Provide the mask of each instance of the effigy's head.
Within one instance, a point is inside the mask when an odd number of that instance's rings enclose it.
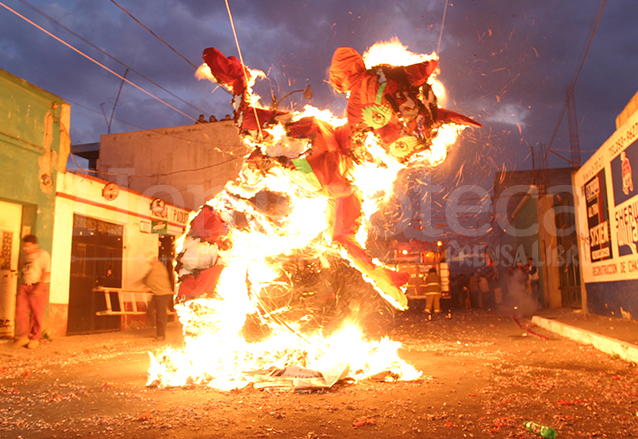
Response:
[[[392,60],[392,50],[405,49],[397,41],[386,45],[386,51],[373,52],[374,46],[365,55],[374,54],[368,58],[361,56],[354,48],[342,47],[336,50],[333,57],[330,72],[330,81],[336,90],[348,96],[347,118],[353,134],[372,132],[388,152],[399,161],[408,162],[418,153],[430,150],[442,127],[449,124],[482,126],[465,116],[438,107],[438,102],[432,86],[432,77],[438,65],[437,57],[411,54],[408,59],[412,61],[401,65]]]
[[[351,134],[351,148],[356,156],[369,155],[369,149],[365,146],[371,134],[388,155],[405,165],[418,161],[430,165],[436,165],[445,160],[449,146],[455,142],[460,131],[467,126],[481,127],[479,123],[465,116],[439,107],[442,86],[433,79],[439,63],[436,55],[422,55],[409,52],[397,39],[387,43],[376,43],[363,56],[354,49],[347,47],[338,48],[333,55],[330,71],[330,81],[334,88],[347,96],[347,128]],[[225,87],[234,97],[236,120],[241,135],[263,143],[268,135],[263,129],[279,124],[289,130],[292,117],[291,113],[261,106],[258,102],[259,98],[251,92],[251,85],[258,76],[264,76],[262,72],[248,69],[235,57],[227,57],[214,47],[204,50],[204,61],[211,80]]]

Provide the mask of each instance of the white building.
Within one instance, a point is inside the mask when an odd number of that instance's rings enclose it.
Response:
[[[58,175],[53,234],[50,303],[46,326],[47,332],[53,336],[118,330],[145,316],[97,316],[96,312],[105,310],[105,294],[92,291],[98,285],[113,287],[132,288],[140,286],[138,282],[148,268],[144,261],[151,252],[164,260],[173,260],[174,239],[183,233],[187,224],[190,211],[91,176],[69,172]]]

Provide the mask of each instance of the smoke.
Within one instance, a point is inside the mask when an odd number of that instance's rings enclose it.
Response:
[[[507,293],[504,302],[505,308],[517,317],[530,317],[536,313],[540,308],[540,304],[532,297],[528,282],[528,277],[525,271],[520,268],[514,268],[508,272],[506,281]]]

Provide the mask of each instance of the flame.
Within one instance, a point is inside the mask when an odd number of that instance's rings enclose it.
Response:
[[[393,66],[405,66],[431,60],[438,60],[438,55],[434,52],[428,55],[410,52],[396,37],[387,42],[379,42],[370,47],[363,55],[364,62],[367,69],[371,68],[378,65],[385,64]]]
[[[339,127],[345,125],[347,122],[347,118],[335,116],[330,110],[320,110],[317,108],[310,105],[304,105],[304,112],[299,114],[300,115],[293,116],[293,120],[297,120],[303,117],[314,117],[335,127]]]
[[[430,148],[415,154],[410,158],[410,163],[417,163],[426,164],[430,166],[437,166],[446,160],[450,145],[455,143],[459,134],[467,127],[455,124],[446,124],[439,127],[437,136],[432,139],[432,143]]]
[[[279,303],[271,299],[268,293],[277,288],[286,289],[286,269],[281,261],[283,255],[291,255],[297,250],[310,248],[312,258],[339,253],[324,233],[329,227],[327,218],[328,198],[310,193],[291,182],[280,168],[274,167],[265,175],[253,178],[249,169],[244,169],[241,179],[227,184],[226,188],[206,204],[219,212],[242,212],[248,219],[247,228],[231,228],[229,238],[232,242],[232,251],[219,251],[219,260],[225,267],[221,273],[214,298],[200,298],[174,306],[184,329],[184,346],[180,349],[169,348],[157,355],[151,354],[148,385],[167,387],[191,385],[206,385],[222,390],[240,388],[263,379],[263,375],[248,372],[295,366],[319,370],[328,370],[340,364],[349,364],[350,378],[361,379],[386,371],[395,379],[410,380],[418,378],[421,373],[399,358],[397,352],[401,344],[386,338],[374,341],[366,340],[360,328],[353,322],[347,323],[338,331],[326,335],[318,330],[310,334],[303,333],[302,324],[313,317],[302,313],[292,320],[285,315],[295,310],[287,300]],[[392,186],[399,171],[404,168],[380,146],[372,135],[365,141],[375,160],[355,165],[349,177],[362,189],[364,224],[357,237],[364,245],[368,219],[392,193]],[[273,223],[264,212],[248,200],[263,189],[282,194],[282,209],[289,209],[278,223]],[[247,341],[244,333],[248,315],[268,323],[269,335],[265,340]],[[281,124],[268,129],[269,144],[262,149],[268,151],[278,147],[277,154],[291,146]],[[307,105],[304,113],[296,114],[295,119],[311,115],[336,124],[345,122],[329,113]]]
[[[301,184],[291,168],[279,165],[279,159],[303,157],[312,146],[311,141],[289,138],[284,124],[279,123],[264,129],[259,141],[247,136],[242,139],[250,147],[259,148],[265,161],[273,158],[269,166],[259,168],[246,161],[238,179],[227,184],[224,190],[207,203],[229,224],[235,224],[226,236],[232,244],[231,250],[219,249],[217,263],[223,266],[213,297],[202,297],[175,305],[184,333],[184,345],[179,349],[169,348],[157,354],[151,354],[148,384],[163,387],[205,385],[223,390],[235,389],[262,382],[271,371],[291,367],[299,367],[317,371],[329,371],[341,368],[357,381],[386,371],[392,379],[415,380],[422,374],[398,356],[401,343],[385,338],[369,341],[356,321],[348,320],[337,330],[326,331],[321,325],[310,325],[315,317],[312,309],[300,306],[294,278],[296,264],[319,260],[320,270],[330,269],[331,260],[342,259],[354,264],[344,249],[330,241],[330,200],[308,185]],[[463,127],[449,124],[438,126],[430,148],[413,155],[407,163],[402,163],[390,155],[371,132],[364,140],[365,155],[350,164],[347,176],[362,200],[362,223],[355,237],[361,247],[365,248],[371,217],[392,194],[392,188],[399,172],[411,164],[420,163],[433,166],[445,161],[449,145],[455,142]],[[437,54],[424,55],[412,53],[397,40],[373,45],[363,56],[368,68],[381,64],[406,65],[436,59]],[[343,126],[347,120],[308,105],[300,112],[293,112],[290,116],[293,121],[312,116],[335,127]],[[444,86],[432,76],[429,81],[439,99],[445,96]],[[198,68],[197,77],[216,82],[208,66]],[[260,99],[249,89],[244,97],[254,104]],[[264,73],[250,70],[250,86]],[[193,243],[193,238],[181,239],[179,251]],[[363,275],[387,301],[394,300]],[[278,198],[276,203],[259,197],[267,193]],[[237,215],[245,217],[244,225],[237,226]]]
[[[395,37],[387,42],[379,42],[370,47],[363,55],[365,65],[368,69],[381,64],[396,66],[405,66],[431,60],[438,60],[438,56],[435,51],[428,55],[413,53]],[[413,155],[409,161],[410,164],[419,163],[434,166],[441,164],[447,157],[449,146],[455,143],[459,134],[467,127],[454,124],[445,124],[438,128],[438,133],[432,140],[432,145],[429,149]],[[439,70],[438,67],[427,80],[437,98],[437,102],[440,107],[445,107],[447,102],[447,93],[445,87],[437,77]]]
[[[232,94],[232,89],[226,85],[218,82],[217,78],[213,75],[211,70],[207,63],[202,63],[196,70],[194,75],[197,80],[208,80],[222,87]],[[251,95],[252,91],[251,89],[255,84],[257,79],[265,79],[266,75],[263,71],[255,69],[248,68],[248,73],[246,77],[247,81],[247,87],[248,95],[252,98],[256,98],[256,100],[252,103],[256,105],[259,100],[259,95]]]
[[[265,342],[247,343],[242,337],[225,334],[212,333],[186,338],[184,350],[169,348],[159,356],[150,355],[149,383],[157,382],[166,387],[175,387],[196,384],[202,384],[221,390],[229,390],[242,388],[261,379],[263,375],[248,372],[286,368],[292,363],[313,370],[329,370],[341,364],[349,364],[350,377],[358,380],[389,371],[393,379],[410,380],[418,379],[422,374],[399,358],[397,351],[401,344],[386,337],[374,342],[366,341],[360,329],[355,324],[346,324],[343,328],[326,338],[318,332],[307,337],[301,337],[289,331],[278,331]],[[193,314],[193,310],[187,310],[182,304],[179,311]],[[211,307],[208,311],[214,312],[217,308]]]

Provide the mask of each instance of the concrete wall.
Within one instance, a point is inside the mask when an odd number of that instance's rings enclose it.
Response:
[[[236,178],[247,150],[240,141],[235,124],[231,121],[216,122],[107,135],[101,136],[100,155],[97,166],[99,172],[109,172],[100,176],[123,187],[127,187],[150,196],[162,198],[177,205],[192,209],[196,209],[222,189],[226,182]]]
[[[60,98],[0,69],[0,199],[23,205],[22,230],[38,236],[40,247],[50,252],[53,233],[53,216],[55,196],[55,188],[58,172],[65,172],[66,161],[70,150],[70,139],[68,135],[70,123],[70,106]]]

